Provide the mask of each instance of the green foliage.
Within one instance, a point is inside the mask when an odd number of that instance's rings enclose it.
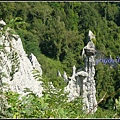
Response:
[[[8,91],[4,93],[7,98],[8,103],[10,106],[7,110],[6,112],[8,113],[6,117],[9,118],[112,118],[114,114],[114,111],[110,111],[102,109],[98,107],[98,109],[96,113],[87,115],[82,111],[82,98],[77,98],[73,101],[69,102],[67,102],[67,94],[69,93],[64,93],[64,86],[56,86],[55,88],[51,88],[50,82],[48,78],[44,78],[40,80],[43,80],[44,87],[43,96],[41,97],[39,97],[30,90],[28,89],[27,89],[23,92],[28,92],[28,94],[26,96],[20,97],[21,96],[17,93],[10,91]],[[39,74],[37,77],[36,75],[36,79],[40,78]],[[61,80],[57,78],[53,78],[57,80]],[[35,75],[37,72],[36,70]],[[108,113],[110,112],[111,114]]]
[[[97,99],[98,100],[99,100],[103,97],[106,92],[107,92],[106,96],[110,95],[111,93],[115,92],[115,90],[114,86],[115,82],[113,78],[112,77],[113,73],[114,75],[114,69],[109,67],[106,63],[106,65],[101,64],[103,63],[98,63],[98,65],[96,67],[96,77],[95,75],[96,82],[97,96],[96,95]],[[99,105],[103,107],[104,108],[108,108],[106,109],[110,108],[108,109],[113,109],[114,103],[113,101],[114,95],[112,96],[111,94],[111,96],[100,103]],[[104,73],[108,72],[107,73],[107,74]]]
[[[65,94],[63,94],[63,90],[57,88],[56,90],[51,89],[50,86],[47,86],[47,88],[44,92],[42,97],[37,97],[31,90],[31,92],[29,91],[28,95],[24,96],[20,99],[20,95],[14,92],[10,91],[5,92],[5,96],[7,97],[8,103],[11,106],[7,109],[7,113],[9,113],[9,117],[8,115],[7,118],[74,118],[82,116],[80,113],[81,107],[81,99],[76,99],[73,103],[73,101],[69,103],[67,102],[67,98]]]
[[[10,91],[5,92],[5,96],[7,97],[8,102],[10,106],[7,110],[8,116],[5,117],[10,118],[112,118],[115,113],[116,112],[112,111],[111,112],[108,110],[102,109],[98,107],[98,109],[96,113],[95,114],[86,116],[83,112],[82,109],[82,103],[81,98],[77,98],[73,101],[69,102],[67,102],[67,98],[65,94],[62,93],[64,92],[59,89],[55,89],[57,90],[50,89],[50,85],[44,92],[42,97],[37,97],[31,90],[28,95],[24,96],[20,99],[20,95],[14,92]]]
[[[92,40],[96,47],[96,39],[94,38],[92,38]]]
[[[90,115],[87,117],[92,118],[93,118],[93,117],[97,119],[102,118],[107,118],[105,119],[109,118],[113,118],[115,113],[115,111],[113,110],[107,110],[98,106],[98,108],[96,109],[98,109],[94,115]]]
[[[39,81],[42,79],[40,74],[38,70],[34,69],[35,70],[32,70],[33,77]]]
[[[9,27],[13,29],[16,27],[18,30],[19,28],[18,24],[19,25],[24,24],[24,23],[21,17],[17,17],[15,18],[10,20],[8,24]]]
[[[43,74],[49,78],[51,78],[53,75],[53,77],[56,76],[57,76],[57,72],[58,70],[62,73],[60,74],[63,74],[64,70],[63,71],[64,67],[61,63],[62,62],[51,59],[47,57],[43,54],[39,54],[41,55],[37,56],[38,60],[42,66]]]
[[[3,28],[2,33],[5,34],[6,30],[9,31],[9,34],[18,34],[15,32],[15,28],[16,30],[21,28],[19,27],[25,23],[22,19],[21,17],[15,17],[17,18],[12,18]],[[7,29],[10,28],[9,30]]]
[[[120,118],[120,97],[117,99],[115,99],[116,106],[117,112],[117,116],[119,116]]]
[[[11,68],[12,66],[10,74],[11,78],[12,81],[14,75],[19,69],[20,62],[19,59],[17,52],[14,51],[10,53],[12,53],[10,56],[12,57],[8,58],[11,60],[11,66],[12,64]]]
[[[22,40],[24,48],[27,54],[33,53],[35,55],[42,66],[43,72],[46,79],[42,80],[46,83],[49,81],[53,82],[54,86],[60,88],[64,86],[63,81],[59,78],[56,77],[57,71],[58,69],[62,74],[65,70],[69,77],[72,73],[72,68],[74,64],[78,68],[83,64],[83,60],[81,57],[81,53],[82,49],[86,43],[87,38],[88,30],[92,30],[96,37],[96,40],[92,40],[95,44],[97,49],[102,52],[107,56],[111,55],[114,59],[115,58],[120,55],[120,44],[119,46],[120,38],[120,21],[119,23],[120,18],[119,13],[120,7],[120,3],[106,2],[47,2],[1,2],[0,5],[1,7],[0,14],[4,21],[5,20],[7,24],[4,28],[5,31],[8,26],[12,28],[9,32],[12,34],[18,33]],[[107,91],[107,96],[119,89],[120,83],[120,78],[119,76],[120,70],[119,63],[117,69],[110,68],[109,66],[101,64],[96,65],[96,76],[95,74],[96,85],[97,93],[96,91],[97,100],[101,99],[101,98]],[[19,113],[19,109],[17,108],[16,112],[12,113],[12,117],[18,116],[19,118],[23,117],[35,117],[35,118],[40,117],[66,117],[84,117],[84,115],[77,115],[79,111],[73,112],[74,111],[70,106],[71,113],[67,108],[67,110],[60,107],[58,109],[54,108],[57,106],[52,107],[45,112],[45,113],[37,108],[34,103],[30,103],[35,107],[31,107],[31,111],[25,109],[27,109],[25,106],[24,110],[27,113]],[[101,117],[112,117],[112,115],[109,115],[110,111],[113,107],[114,103],[113,99],[120,97],[120,93],[119,92],[114,95],[101,102],[98,106],[103,107],[107,107],[107,110],[102,111],[102,108],[100,108],[100,111],[96,113],[96,118]],[[15,69],[15,65],[12,66],[12,71],[11,75],[13,74]],[[5,77],[5,73],[0,73],[0,78]],[[31,96],[30,100],[31,99],[36,101],[37,104],[36,96],[35,98]],[[3,50],[3,46],[0,46],[0,50],[4,51]],[[34,77],[40,77],[37,73]],[[14,54],[15,59],[17,60],[17,56]],[[94,115],[88,117],[95,117]],[[30,116],[29,112],[31,113],[32,112],[31,116]],[[36,111],[32,111],[34,109]]]

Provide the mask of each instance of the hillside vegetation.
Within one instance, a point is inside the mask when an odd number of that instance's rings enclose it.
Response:
[[[52,81],[56,85],[56,89],[60,84],[60,80],[56,77],[58,69],[63,75],[64,70],[68,76],[72,76],[72,68],[74,64],[78,68],[84,66],[84,61],[81,56],[82,49],[86,45],[88,32],[90,30],[95,34],[96,38],[95,45],[98,52],[95,59],[103,57],[107,58],[112,57],[113,60],[120,56],[120,2],[0,2],[0,15],[3,20],[19,34],[22,40],[24,48],[27,54],[33,53],[37,58],[42,67],[43,72],[43,76],[46,81]],[[80,99],[70,103],[61,102],[61,98],[64,102],[64,98],[61,95],[62,91],[58,93],[58,97],[53,95],[53,98],[49,98],[49,96],[41,98],[37,98],[34,94],[30,95],[29,105],[25,103],[22,108],[21,102],[17,100],[18,95],[9,91],[6,95],[9,99],[9,101],[13,107],[13,109],[8,110],[10,113],[10,117],[33,118],[47,118],[51,117],[56,118],[84,118],[90,117],[99,118],[112,118],[116,112],[118,117],[120,117],[120,108],[115,109],[115,101],[119,98],[120,94],[120,66],[118,62],[116,67],[112,67],[108,64],[100,63],[95,66],[96,72],[95,77],[97,94],[96,92],[97,101],[99,101],[104,95],[106,92],[106,97],[98,106],[98,111],[92,116],[84,116],[81,110]],[[21,19],[14,20],[19,17]],[[13,94],[13,98],[9,97]],[[30,108],[32,110],[28,110],[29,106]],[[62,88],[65,85],[61,85]],[[43,106],[41,104],[43,101]],[[24,98],[25,100],[28,98]],[[34,103],[31,101],[35,101]]]

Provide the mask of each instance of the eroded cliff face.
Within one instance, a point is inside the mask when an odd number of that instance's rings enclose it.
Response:
[[[17,92],[23,96],[24,95],[28,94],[30,92],[25,92],[26,88],[27,88],[34,93],[40,97],[42,96],[43,87],[42,86],[42,81],[38,81],[38,80],[34,78],[33,70],[37,70],[42,80],[42,71],[41,66],[32,52],[30,56],[28,56],[24,50],[21,39],[20,39],[19,35],[13,34],[10,31],[12,30],[9,28],[5,31],[4,35],[1,28],[0,35],[0,77],[2,81],[2,83],[7,85],[3,85],[3,91],[6,91],[10,89],[11,91],[16,92]],[[95,46],[93,42],[92,43],[92,39],[95,39],[95,37],[91,30],[90,32],[89,30],[88,38],[88,42],[87,44],[83,49],[82,57],[84,54],[84,62],[85,64],[84,69],[80,69],[76,70],[75,64],[73,67],[73,73],[71,77],[68,77],[65,71],[64,70],[63,78],[67,85],[65,88],[65,92],[69,92],[68,97],[68,102],[73,100],[76,98],[81,96],[83,101],[83,110],[88,113],[89,112],[93,113],[98,109],[93,107],[97,105],[96,97],[95,96],[96,92],[94,76],[95,74],[95,68],[94,70],[95,63],[94,59],[95,51]],[[60,71],[58,71],[58,76],[62,77],[61,76]],[[55,89],[51,82],[50,82],[52,89]]]
[[[24,50],[21,39],[20,38],[18,35],[12,34],[10,32],[11,29],[9,27],[3,35],[1,30],[0,42],[0,46],[4,48],[0,49],[0,58],[1,58],[0,62],[1,62],[0,66],[0,70],[2,81],[3,84],[7,84],[3,86],[3,91],[5,91],[9,89],[15,92],[17,92],[22,95],[28,94],[23,91],[27,88],[29,89],[39,96],[39,97],[42,96],[42,89],[43,91],[42,83],[41,81],[37,81],[34,77],[33,74],[33,70],[38,70],[41,77],[42,79],[42,71],[41,66],[34,55],[31,52],[31,54],[29,57]]]
[[[83,92],[82,97],[83,95],[83,101],[84,105],[83,106],[83,110],[85,110],[85,111],[93,113],[96,112],[97,108],[96,92],[96,86],[94,78],[95,72],[95,67],[94,69],[95,63],[95,56],[96,52],[94,43],[93,43],[92,39],[95,39],[95,37],[93,33],[91,32],[93,31],[89,31],[88,36],[88,42],[87,44],[83,49],[85,56],[85,60],[84,58],[85,64],[84,69],[85,67],[85,72],[89,73],[88,74],[88,76],[84,79],[83,80]]]
[[[88,41],[87,45],[83,48],[82,56],[84,56],[84,69],[80,69],[76,70],[75,64],[73,67],[73,72],[72,77],[68,77],[68,78],[63,75],[64,80],[67,81],[68,81],[68,85],[65,88],[65,92],[69,92],[68,97],[69,98],[68,101],[71,101],[75,99],[76,98],[81,96],[82,97],[83,105],[83,111],[87,112],[86,113],[90,112],[92,113],[96,112],[97,108],[96,91],[96,87],[94,78],[95,72],[95,67],[94,69],[95,64],[95,60],[94,57],[96,52],[94,43],[93,43],[92,39],[95,39],[95,37],[93,33],[91,32],[93,31],[89,31],[88,36]]]

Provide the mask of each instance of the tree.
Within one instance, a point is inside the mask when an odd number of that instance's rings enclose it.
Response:
[[[106,97],[110,95],[111,93],[115,92],[115,86],[114,88],[115,84],[115,81],[113,77],[114,69],[109,67],[109,65],[105,64],[105,65],[101,63],[97,63],[99,64],[96,66],[96,72],[95,76],[96,84],[97,94],[96,92],[97,96],[97,100],[99,101],[104,95],[106,92]],[[114,99],[112,99],[116,96],[111,96],[109,97],[100,103],[99,105],[103,107],[104,108],[110,109],[111,107],[113,110],[114,103]],[[107,74],[104,73],[108,72],[107,73]],[[110,101],[111,99],[111,103]]]

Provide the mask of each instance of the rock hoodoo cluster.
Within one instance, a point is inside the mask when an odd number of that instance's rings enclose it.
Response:
[[[2,32],[3,28],[6,24],[2,19],[0,22],[1,37],[0,35],[0,76],[2,79],[2,83],[4,83],[8,85],[9,86],[4,86],[3,91],[7,90],[9,89],[22,95],[28,94],[23,91],[27,88],[28,88],[40,97],[41,96],[42,96],[43,87],[42,86],[42,82],[35,79],[32,71],[37,69],[42,79],[42,71],[40,63],[37,60],[35,56],[31,52],[30,56],[27,55],[23,48],[22,42],[19,36],[8,32],[12,29],[8,28],[4,33],[4,35]],[[75,64],[73,67],[73,73],[71,77],[68,77],[65,71],[63,75],[60,74],[60,71],[58,71],[57,75],[63,78],[67,85],[65,88],[65,92],[69,92],[68,97],[68,101],[74,100],[76,98],[82,96],[83,100],[83,110],[87,112],[92,111],[93,114],[97,109],[96,107],[94,108],[95,105],[97,105],[96,97],[95,96],[96,92],[94,76],[95,74],[95,70],[94,65],[95,67],[95,62],[94,57],[96,52],[95,50],[95,46],[92,40],[93,39],[95,39],[95,37],[91,30],[90,32],[89,30],[88,37],[88,41],[87,45],[83,48],[82,56],[84,56],[84,69],[80,69],[76,70]],[[3,50],[1,46],[3,46],[5,50]]]
[[[69,92],[69,99],[68,101],[74,100],[76,98],[80,96],[82,96],[83,100],[83,110],[87,112],[91,111],[91,113],[93,113],[98,109],[95,107],[93,107],[97,105],[96,97],[95,96],[96,92],[94,76],[95,74],[95,67],[94,69],[95,63],[94,56],[96,52],[95,47],[95,46],[92,40],[94,38],[95,40],[95,37],[93,33],[91,32],[93,31],[89,31],[88,36],[88,41],[87,45],[83,48],[82,57],[84,54],[84,69],[82,70],[80,69],[76,71],[76,68],[74,64],[73,68],[73,72],[72,77],[68,77],[69,81],[67,86],[65,87],[65,91],[68,92]],[[67,81],[65,77],[63,77],[65,81],[66,80]]]
[[[10,31],[10,27],[9,30],[8,28],[4,34],[3,35],[1,30],[1,34],[0,41],[0,46],[4,46],[4,51],[1,49],[0,53],[1,63],[0,67],[1,75],[3,74],[6,76],[2,78],[2,83],[7,85],[6,87],[5,85],[3,89],[4,91],[9,89],[15,92],[17,92],[22,95],[23,95],[27,94],[23,91],[27,88],[28,88],[32,91],[39,96],[42,96],[42,89],[43,91],[42,83],[41,81],[37,81],[34,77],[32,71],[33,70],[35,69],[39,71],[41,78],[42,76],[42,71],[41,66],[34,55],[33,56],[32,52],[29,58],[23,48],[22,42],[19,36],[14,34],[12,34],[8,31]],[[4,23],[4,25],[6,24],[2,21],[1,23]]]

